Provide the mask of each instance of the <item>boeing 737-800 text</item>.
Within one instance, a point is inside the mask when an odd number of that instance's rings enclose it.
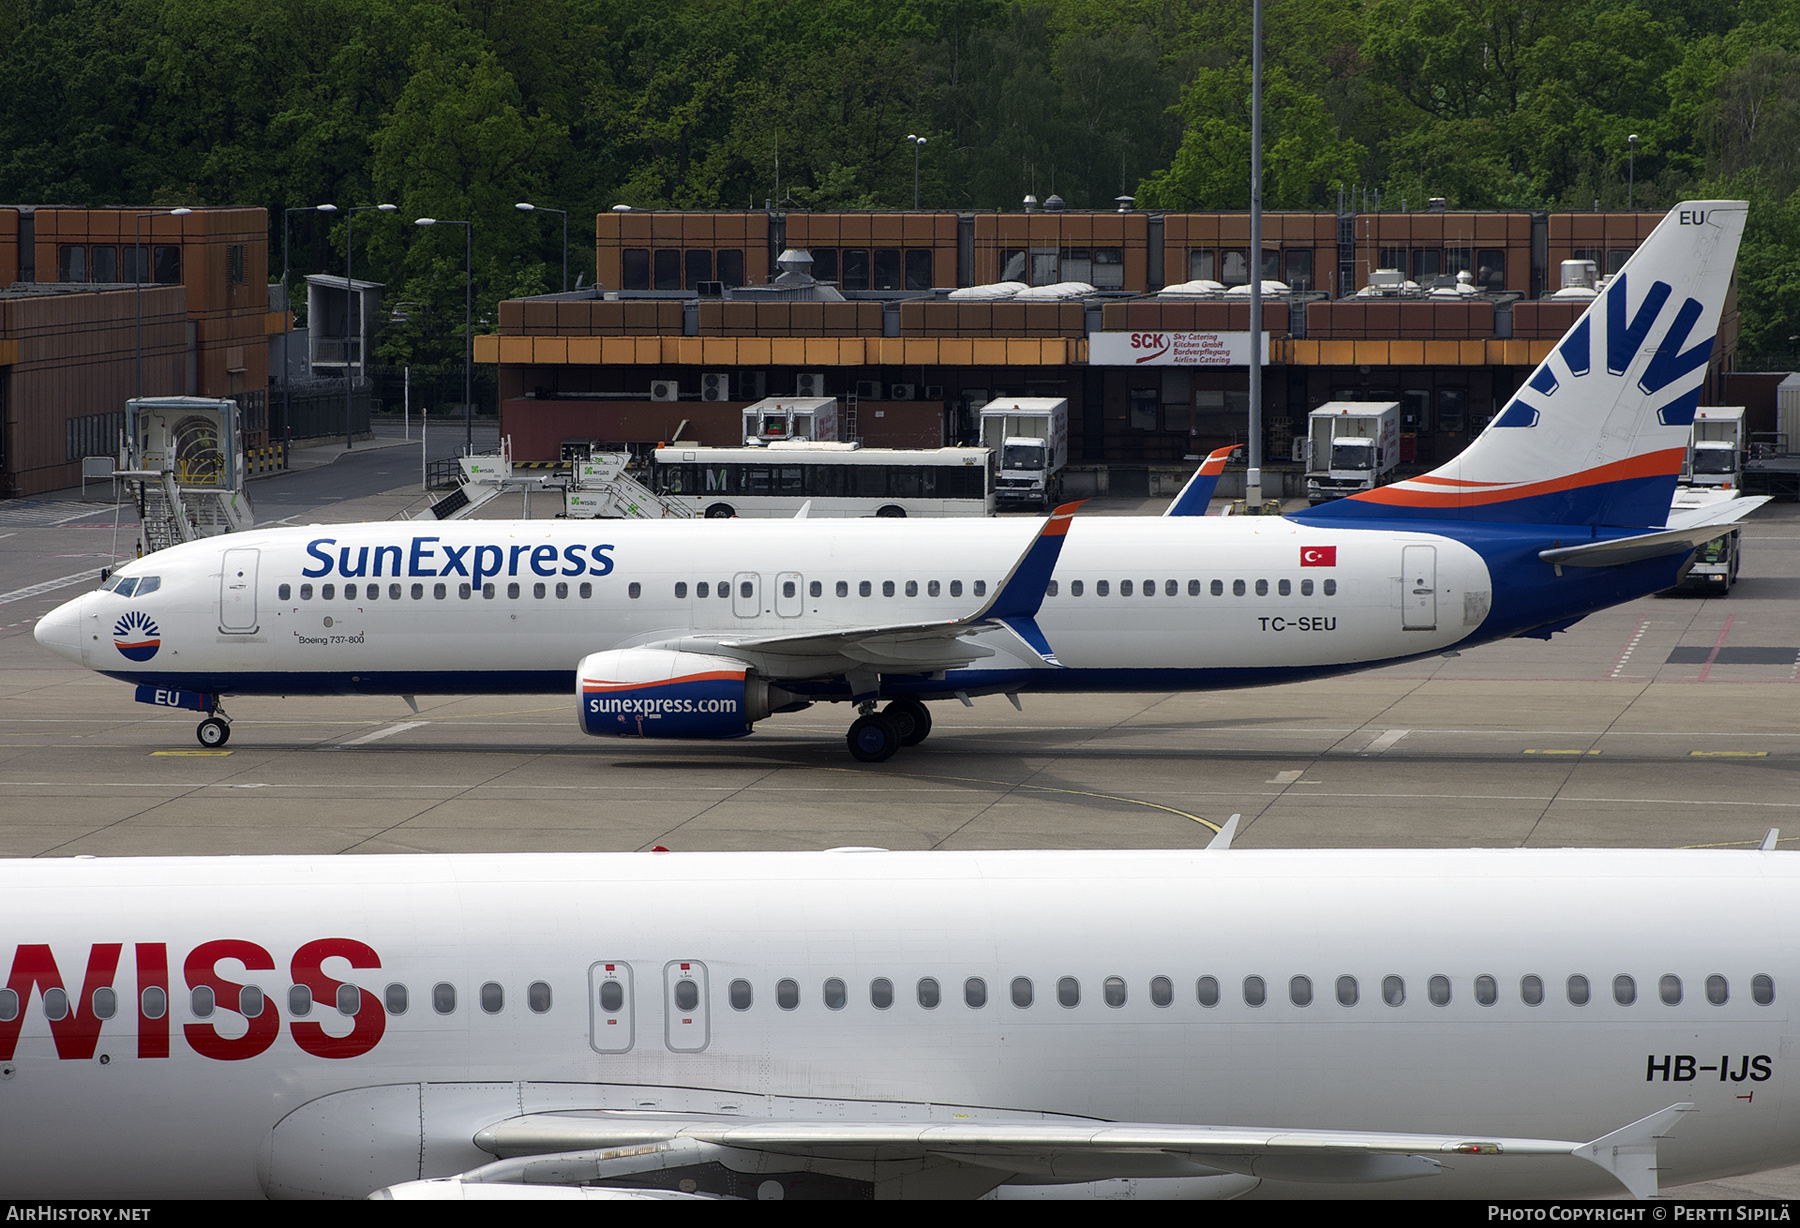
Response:
[[[987,693],[1223,688],[1316,677],[1512,636],[1548,636],[1594,610],[1672,586],[1696,547],[1761,502],[1743,499],[1669,519],[1670,502],[1728,288],[1746,211],[1742,202],[1692,202],[1673,210],[1485,431],[1462,455],[1434,472],[1286,517],[1073,520],[1067,507],[1043,521],[399,522],[259,530],[178,546],[138,560],[37,623],[38,640],[71,660],[137,686],[139,700],[201,711],[200,740],[217,746],[230,736],[220,698],[241,695],[574,692],[581,726],[592,735],[697,738],[740,737],[766,716],[820,701],[850,701],[860,712],[847,737],[858,758],[881,760],[929,732],[928,700]]]

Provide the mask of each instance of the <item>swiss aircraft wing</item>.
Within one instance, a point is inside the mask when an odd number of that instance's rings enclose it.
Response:
[[[784,635],[687,636],[648,646],[795,662],[790,668],[807,673],[865,668],[921,672],[957,668],[993,654],[993,650],[972,639],[981,633],[1003,627],[1048,666],[1061,667],[1035,620],[1078,502],[1058,506],[983,606],[964,618],[912,623],[881,624]]]
[[[1684,552],[1719,537],[1734,524],[1770,500],[1767,496],[1738,499],[1671,515],[1666,529],[1661,531],[1540,551],[1541,560],[1560,566],[1593,567],[1614,566]]]
[[[781,1121],[676,1115],[646,1118],[604,1113],[551,1113],[520,1116],[488,1126],[475,1136],[476,1147],[499,1158],[454,1179],[483,1186],[589,1184],[703,1163],[719,1163],[746,1174],[812,1171],[888,1185],[892,1193],[979,1193],[1010,1181],[1088,1181],[1127,1177],[1204,1177],[1230,1174],[1279,1181],[1364,1184],[1425,1178],[1463,1165],[1501,1163],[1507,1158],[1592,1163],[1609,1171],[1637,1198],[1656,1195],[1655,1145],[1693,1105],[1681,1102],[1590,1142],[1485,1136],[1120,1123],[1081,1120]]]

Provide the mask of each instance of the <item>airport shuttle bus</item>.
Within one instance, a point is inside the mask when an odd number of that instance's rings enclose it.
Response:
[[[847,443],[792,440],[741,448],[668,447],[655,450],[655,490],[662,496],[685,503],[699,517],[793,518],[806,506],[811,517],[945,517],[990,515],[993,510],[993,461],[989,448],[875,449]]]

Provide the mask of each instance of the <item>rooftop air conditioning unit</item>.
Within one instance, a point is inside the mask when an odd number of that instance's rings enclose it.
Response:
[[[796,378],[796,387],[795,396],[800,397],[822,397],[826,395],[823,373],[797,373]]]
[[[708,372],[701,375],[701,400],[709,402],[725,401],[730,399],[730,374],[723,372]]]
[[[893,401],[910,401],[914,399],[916,386],[910,383],[897,383],[890,386],[889,393],[889,399]]]
[[[940,401],[944,399],[944,386],[940,385],[925,385],[923,392],[923,399],[930,401]]]
[[[864,380],[855,382],[856,395],[859,400],[877,400],[881,399],[880,393],[881,387],[878,381]]]
[[[650,399],[654,402],[673,402],[678,400],[679,394],[679,383],[675,380],[652,380],[650,390]]]
[[[765,398],[766,373],[761,370],[744,369],[737,373],[738,400],[753,401]]]

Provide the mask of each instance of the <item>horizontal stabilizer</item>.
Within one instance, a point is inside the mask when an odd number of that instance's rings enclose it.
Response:
[[[1686,552],[1720,536],[1730,528],[1730,522],[1714,522],[1686,528],[1667,530],[1606,541],[1591,542],[1576,546],[1551,548],[1539,552],[1540,559],[1557,566],[1592,567],[1617,566]]]
[[[1673,530],[1700,527],[1706,525],[1729,525],[1740,521],[1759,508],[1772,501],[1770,496],[1751,496],[1707,504],[1699,507],[1672,512],[1664,527]]]

